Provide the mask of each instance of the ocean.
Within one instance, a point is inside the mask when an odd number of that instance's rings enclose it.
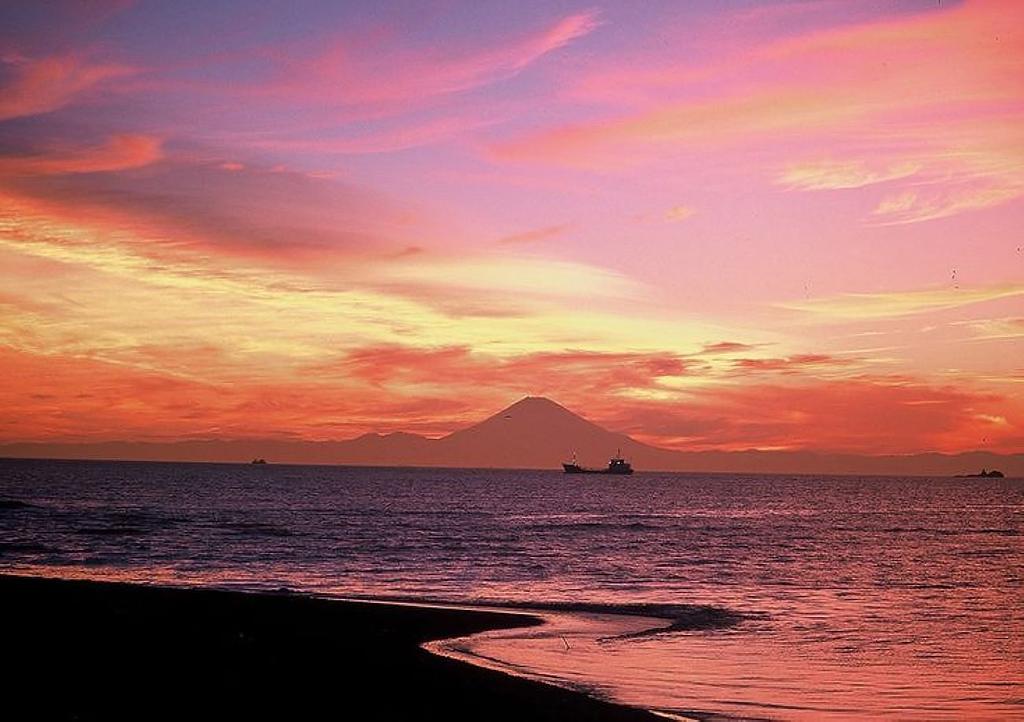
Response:
[[[678,717],[782,719],[1021,719],[1024,706],[1024,480],[640,473],[629,477],[567,476],[557,472],[159,463],[0,460],[0,570],[6,573],[255,590],[290,590],[330,596],[414,600],[537,609],[550,621],[545,627],[498,631],[433,645],[434,651]]]

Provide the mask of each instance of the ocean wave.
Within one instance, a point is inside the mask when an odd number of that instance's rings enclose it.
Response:
[[[32,508],[36,505],[16,499],[8,498],[0,498],[0,510],[14,510],[21,509]]]
[[[121,524],[157,528],[167,528],[191,522],[189,517],[154,513],[138,510],[112,512],[111,517]]]
[[[147,534],[149,531],[138,527],[113,525],[111,526],[85,526],[76,528],[75,532],[79,534],[91,536],[141,536]]]
[[[114,510],[98,514],[87,512],[79,512],[71,515],[69,520],[76,534],[100,537],[104,536],[117,537],[143,536],[151,533],[178,526],[189,521],[187,518],[135,510]]]
[[[547,530],[571,530],[575,531],[584,530],[612,531],[619,530],[626,530],[633,531],[666,529],[664,525],[652,524],[640,521],[628,522],[582,521],[573,522],[557,522],[535,523],[525,525],[519,528],[530,531]]]
[[[231,522],[217,525],[219,528],[241,536],[291,537],[296,535],[296,533],[285,527],[268,523],[260,522]]]
[[[45,554],[55,554],[60,552],[60,550],[43,544],[30,542],[0,542],[0,556],[7,554],[30,554],[34,555]]]

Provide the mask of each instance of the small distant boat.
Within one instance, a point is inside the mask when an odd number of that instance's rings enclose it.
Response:
[[[994,469],[992,470],[987,470],[983,468],[980,473],[974,474],[961,475],[959,478],[1004,478],[1003,472]]]
[[[620,448],[615,456],[610,459],[608,465],[605,469],[595,469],[581,466],[577,461],[575,453],[571,462],[562,462],[564,473],[571,474],[606,474],[625,475],[632,474],[634,470],[629,462],[622,457]]]
[[[268,463],[265,459],[261,458],[255,458],[249,463],[256,465],[264,465]]]

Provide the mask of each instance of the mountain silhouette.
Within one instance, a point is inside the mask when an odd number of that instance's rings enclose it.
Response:
[[[651,446],[598,426],[548,398],[526,397],[480,422],[437,439],[402,432],[383,434],[370,433],[345,441],[245,440],[207,440],[166,443],[132,442],[74,443],[19,443],[0,445],[0,457],[240,462],[262,457],[273,463],[556,469],[574,453],[582,465],[601,467],[619,450],[639,472],[656,470],[705,472],[918,475],[952,476],[971,469],[996,467],[1005,471],[1007,476],[1024,476],[1024,454],[999,454],[977,451],[951,455],[935,453],[875,456],[799,451],[674,451]]]
[[[619,448],[625,456],[656,454],[662,451],[637,442],[626,435],[611,432],[581,417],[555,402],[542,397],[527,397],[479,423],[438,440],[437,445],[446,459],[457,459],[467,466],[494,467],[559,468],[560,462],[569,458],[575,453],[582,464],[603,467]]]

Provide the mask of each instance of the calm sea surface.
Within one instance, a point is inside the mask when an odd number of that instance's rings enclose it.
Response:
[[[613,699],[681,715],[698,713],[760,718],[1024,719],[1024,480],[983,479],[643,474],[619,478],[566,476],[556,472],[34,461],[0,461],[0,569],[5,572],[255,589],[290,589],[342,596],[406,597],[533,606],[550,609],[548,628],[491,633],[446,645],[447,652],[518,673],[584,689]],[[675,623],[679,630],[649,635],[650,629]]]

